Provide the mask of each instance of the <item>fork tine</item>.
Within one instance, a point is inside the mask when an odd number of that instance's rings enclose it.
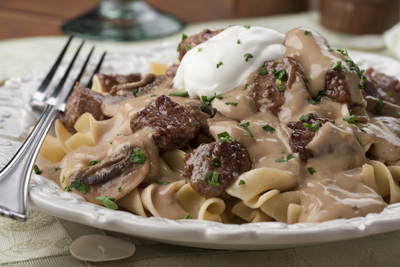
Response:
[[[98,73],[100,69],[104,59],[106,55],[106,52],[103,52],[102,56],[92,75],[90,79],[88,85],[87,83],[86,88],[90,88],[92,87],[92,83],[93,77],[96,73]]]

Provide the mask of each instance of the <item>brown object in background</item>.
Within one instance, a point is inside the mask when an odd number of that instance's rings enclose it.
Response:
[[[272,15],[286,13],[293,13],[297,12],[306,11],[308,6],[307,0],[234,0],[234,7],[235,17],[255,17]]]
[[[321,23],[328,28],[337,31],[353,34],[380,34],[394,25],[400,20],[400,0],[322,0],[321,5]]]

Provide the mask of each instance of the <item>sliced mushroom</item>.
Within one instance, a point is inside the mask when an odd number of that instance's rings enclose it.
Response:
[[[69,179],[69,186],[75,181],[79,181],[79,184],[82,184],[88,188],[88,192],[84,193],[75,188],[70,187],[72,191],[79,194],[90,202],[100,204],[95,198],[99,196],[105,196],[115,198],[116,201],[124,196],[142,182],[149,170],[149,160],[146,160],[142,163],[136,163],[131,161],[131,155],[134,154],[134,150],[137,149],[147,157],[147,151],[138,147],[134,146],[129,143],[124,143],[119,146],[113,154],[103,159],[95,165],[81,169],[73,173]]]
[[[128,93],[125,91],[131,91],[140,87],[142,87],[148,84],[153,82],[155,80],[156,76],[155,74],[149,73],[151,74],[147,74],[141,81],[116,85],[113,86],[110,92],[111,95],[116,95],[118,91],[119,94]]]

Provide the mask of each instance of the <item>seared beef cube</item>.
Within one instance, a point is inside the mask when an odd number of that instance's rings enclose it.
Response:
[[[292,57],[287,57],[276,61],[265,62],[262,68],[266,70],[268,74],[258,74],[255,79],[252,85],[251,94],[256,104],[257,110],[262,110],[269,109],[276,117],[280,110],[280,108],[285,102],[284,91],[290,89],[292,85],[296,80],[305,82],[305,78],[303,69]],[[282,69],[285,73],[280,80],[277,77]]]
[[[325,85],[325,92],[324,97],[328,98],[333,101],[336,102],[344,104],[346,103],[350,105],[352,104],[352,102],[347,83],[345,74],[344,73],[340,68],[333,68],[335,69],[331,69],[327,72],[325,80],[326,80]]]
[[[107,75],[98,73],[96,74],[99,79],[102,86],[103,92],[109,92],[114,85],[118,85],[127,83],[136,82],[140,81],[142,79],[141,74],[138,73],[126,75]]]
[[[182,157],[186,164],[185,169],[181,176],[190,179],[190,183],[193,189],[205,198],[209,198],[223,196],[226,188],[236,180],[242,173],[250,170],[252,165],[249,155],[245,147],[236,141],[225,142],[221,141],[217,141],[212,143],[203,145],[199,147],[191,153],[186,154]]]
[[[335,123],[327,118],[321,118],[311,113],[308,116],[307,121],[303,121],[291,122],[288,123],[288,127],[292,130],[291,141],[291,148],[294,153],[299,153],[299,157],[303,162],[307,162],[308,159],[313,157],[313,152],[306,147],[311,140],[312,140],[315,135],[316,130],[312,131],[309,128],[305,127],[305,123],[312,126],[319,122],[318,129],[323,126],[327,122]]]
[[[179,65],[180,64],[174,64],[170,66],[169,66],[166,71],[166,74],[165,75],[169,77],[174,78],[177,72]]]
[[[400,81],[393,77],[380,73],[376,72],[374,69],[370,68],[364,74],[367,79],[369,83],[366,87],[364,84],[366,94],[375,97],[384,101],[398,105],[400,105]]]
[[[101,106],[104,96],[87,88],[80,88],[78,83],[74,88],[72,93],[68,99],[65,109],[61,117],[61,119],[68,131],[72,133],[76,132],[74,128],[75,123],[81,115],[87,112],[91,113],[96,120],[104,120],[110,118],[103,114]]]
[[[135,114],[131,119],[130,126],[133,133],[145,127],[149,127],[154,131],[153,138],[157,147],[159,147],[161,152],[176,149],[187,149],[191,140],[195,137],[200,129],[200,122],[195,119],[195,118],[187,109],[171,100],[170,98],[164,95],[161,95],[150,103],[141,111]]]
[[[211,31],[208,29],[204,29],[201,33],[193,35],[189,37],[182,41],[181,45],[180,43],[180,48],[179,61],[181,61],[183,57],[186,53],[187,51],[185,47],[187,45],[188,45],[192,48],[206,41],[212,37],[223,31],[224,29],[217,30],[215,31]]]

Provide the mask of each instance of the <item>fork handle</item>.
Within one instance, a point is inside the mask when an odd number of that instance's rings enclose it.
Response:
[[[31,132],[20,148],[8,163],[0,172],[0,215],[24,222],[28,218],[27,209],[27,198],[29,183],[35,161],[41,146],[52,124],[58,113],[58,109],[52,105],[47,105],[40,118]]]

